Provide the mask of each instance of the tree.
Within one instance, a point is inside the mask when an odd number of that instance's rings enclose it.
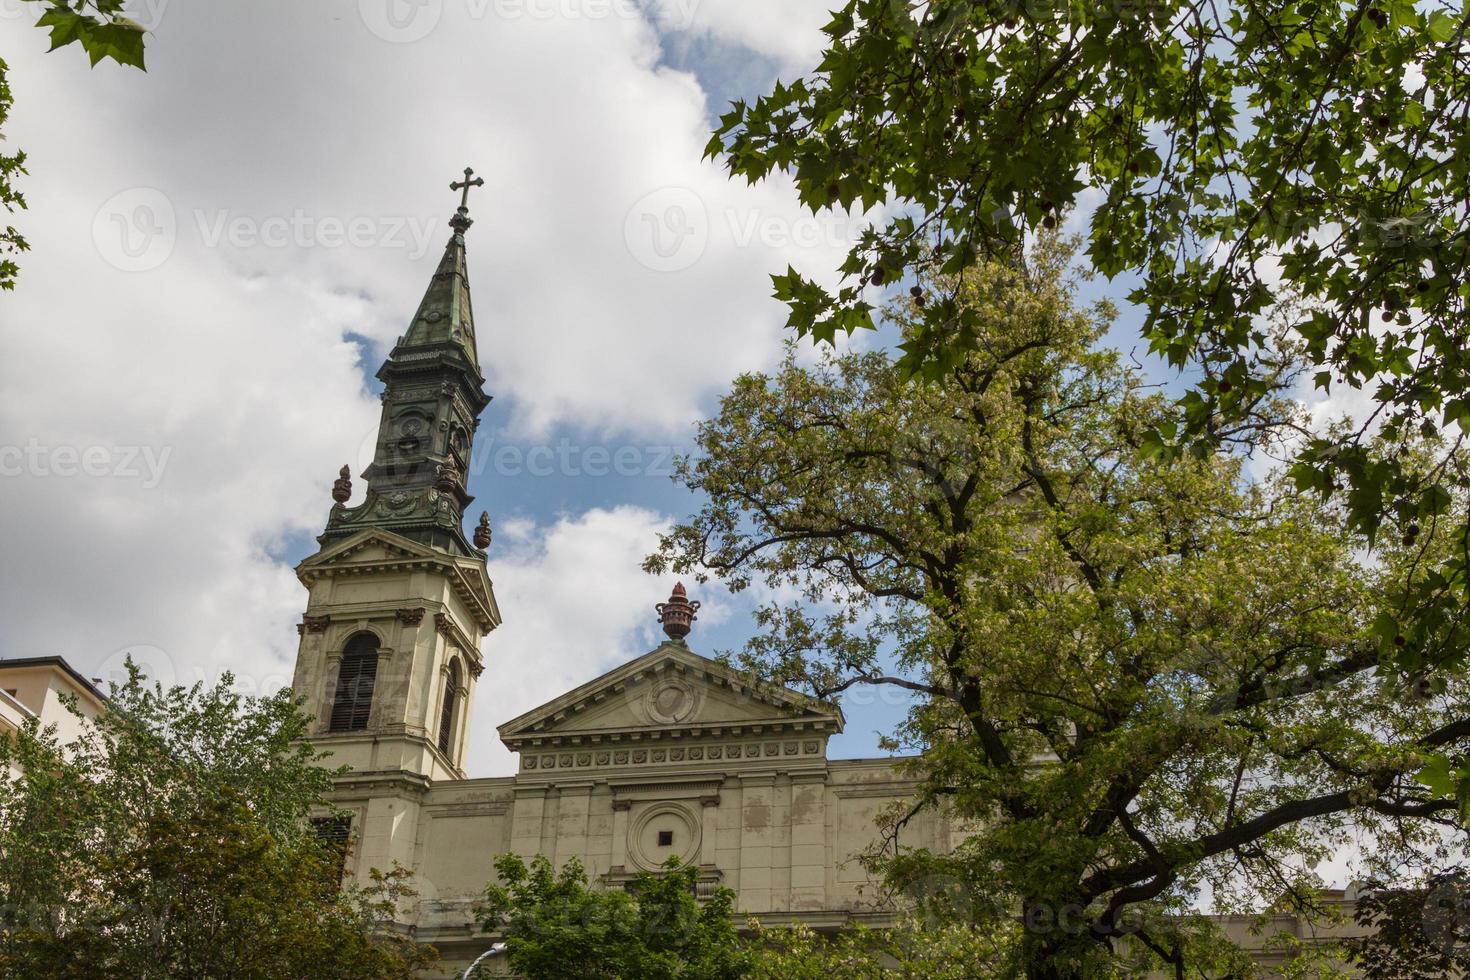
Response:
[[[961,884],[960,920],[999,923],[1019,914],[1024,927],[1016,958],[1031,978],[1087,976],[1116,949],[1141,948],[1178,971],[1211,955],[1205,923],[1179,915],[1205,885],[1223,910],[1268,906],[1313,912],[1311,864],[1346,843],[1352,828],[1374,867],[1420,851],[1436,832],[1457,833],[1453,799],[1436,798],[1415,777],[1436,752],[1470,747],[1463,677],[1436,675],[1409,690],[1377,666],[1385,591],[1423,547],[1384,548],[1362,561],[1339,511],[1276,475],[1252,481],[1239,454],[1160,460],[1145,440],[1170,407],[1098,343],[1111,311],[1076,307],[1066,247],[1046,240],[1028,258],[1028,276],[999,261],[967,268],[963,283],[935,282],[977,312],[974,349],[939,380],[914,385],[884,352],[827,355],[810,367],[791,354],[775,376],[744,375],[698,434],[699,457],[681,460],[675,477],[708,501],[665,537],[647,567],[717,575],[736,591],[755,585],[798,600],[763,606],[742,663],[762,676],[829,699],[858,684],[897,684],[918,697],[893,743],[922,753],[909,765],[924,781],[913,810],[897,813],[877,865],[896,886],[941,875]],[[940,805],[976,825],[952,856],[898,849],[899,831],[916,810]],[[897,309],[894,318],[915,331],[923,309]]]
[[[367,888],[339,888],[341,854],[314,833],[307,816],[322,805],[334,774],[303,741],[307,718],[287,692],[271,698],[244,698],[231,692],[228,674],[211,688],[150,688],[131,665],[128,682],[113,687],[106,709],[75,741],[62,745],[54,729],[31,724],[0,745],[0,860],[0,895],[6,914],[0,925],[0,973],[15,978],[125,976],[142,978],[311,976],[341,978],[404,978],[433,959],[433,950],[378,932],[398,902],[410,896],[398,869],[380,875]]]
[[[1299,433],[1294,480],[1338,502],[1369,545],[1384,528],[1396,539],[1446,519],[1451,489],[1470,480],[1457,449],[1470,414],[1467,301],[1470,297],[1470,159],[1463,136],[1470,105],[1470,18],[1457,0],[1417,6],[1407,0],[1315,0],[1222,4],[1197,0],[1089,4],[1026,0],[847,0],[826,29],[828,46],[813,74],[726,113],[707,150],[750,181],[780,170],[793,174],[803,202],[814,210],[897,201],[890,217],[864,234],[842,268],[842,287],[831,292],[793,268],[773,279],[796,331],[822,339],[874,324],[868,287],[888,287],[936,265],[944,272],[908,321],[901,367],[939,377],[988,337],[981,312],[968,302],[968,269],[977,257],[1025,267],[1024,243],[1077,206],[1089,207],[1088,256],[1099,271],[1128,283],[1153,351],[1186,372],[1190,391],[1150,423],[1153,451],[1209,453],[1227,431],[1271,397],[1285,352],[1263,325],[1279,317],[1312,366],[1317,386],[1365,390],[1373,410],[1353,427]],[[1380,647],[1386,665],[1410,672],[1434,663],[1461,663],[1469,646],[1470,529],[1462,520],[1445,529],[1463,542],[1437,566],[1400,583],[1392,605],[1406,643]],[[1422,466],[1409,448],[1422,432],[1449,432],[1435,466]]]
[[[978,976],[999,976],[1000,951],[1011,939],[1005,932],[998,936],[962,926],[928,924],[908,919],[891,928],[876,930],[860,926],[847,928],[831,936],[820,936],[804,924],[778,930],[763,930],[754,922],[754,965],[750,980],[973,980]]]
[[[0,204],[10,214],[25,207],[25,198],[14,186],[15,179],[26,173],[24,151],[11,154],[0,153]],[[29,248],[28,243],[13,225],[6,225],[0,232],[0,290],[12,290],[19,270],[14,257]],[[0,134],[14,102],[7,76],[8,65],[0,58]]]
[[[26,0],[44,8],[35,26],[49,30],[53,51],[76,42],[86,53],[93,68],[104,59],[146,70],[144,62],[144,27],[124,14],[128,0]]]
[[[543,855],[528,863],[509,853],[496,860],[499,882],[490,884],[476,913],[485,930],[504,937],[509,968],[529,980],[614,980],[637,977],[643,980],[734,980],[746,976],[750,965],[732,923],[734,893],[722,887],[701,904],[694,898],[698,869],[671,861],[660,874],[640,874],[629,891],[590,887],[583,866],[574,857],[557,872]]]
[[[144,69],[144,32],[141,26],[122,14],[126,0],[84,0],[74,3],[63,0],[27,0],[45,6],[36,26],[49,29],[53,49],[77,42],[88,55],[94,68],[103,58],[110,58],[122,64]],[[11,154],[0,153],[0,204],[9,214],[26,208],[24,196],[15,186],[15,179],[26,174],[24,151]],[[28,243],[15,226],[0,227],[0,290],[13,290],[19,269],[14,256],[29,249]],[[9,66],[0,58],[0,141],[13,99],[7,75]]]
[[[1349,943],[1355,965],[1365,980],[1428,980],[1470,974],[1470,922],[1465,918],[1470,905],[1470,885],[1464,867],[1439,871],[1417,886],[1389,886],[1379,881],[1365,883],[1357,902],[1354,919],[1368,934]]]

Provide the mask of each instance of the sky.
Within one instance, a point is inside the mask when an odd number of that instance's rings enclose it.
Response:
[[[494,401],[483,416],[470,489],[497,529],[488,564],[505,621],[485,642],[466,764],[471,776],[510,774],[515,762],[495,737],[495,726],[651,648],[661,639],[653,609],[674,583],[639,570],[662,529],[700,503],[669,480],[670,464],[738,372],[774,366],[787,335],[767,277],[790,264],[829,281],[863,217],[804,213],[785,178],[747,187],[701,157],[713,120],[733,97],[752,98],[815,63],[828,0],[267,0],[247,4],[134,0],[127,12],[150,29],[147,74],[107,63],[92,69],[76,46],[49,54],[31,3],[0,0],[0,47],[16,97],[6,147],[28,153],[27,210],[15,219],[31,242],[17,290],[0,298],[0,509],[7,569],[0,595],[0,657],[61,655],[90,676],[116,678],[129,654],[165,683],[212,682],[228,669],[244,691],[270,693],[289,683],[306,595],[292,569],[315,549],[340,465],[359,473],[370,457],[379,410],[374,372],[412,315],[441,253],[457,197],[447,186],[470,164],[487,183],[472,193],[468,252],[483,372]],[[752,630],[750,601],[709,584],[691,590],[705,604],[690,644],[705,654],[740,648]],[[884,689],[847,697],[848,731],[830,746],[835,757],[869,756],[904,709],[900,692]]]
[[[0,0],[0,46],[15,97],[5,148],[28,153],[27,210],[13,219],[32,243],[16,291],[0,296],[0,534],[6,569],[0,593],[0,657],[61,655],[89,676],[116,679],[129,655],[163,683],[213,682],[229,670],[243,691],[269,694],[289,684],[306,596],[292,569],[315,549],[341,464],[359,473],[371,457],[379,411],[375,371],[414,312],[442,251],[457,196],[447,188],[469,164],[487,183],[472,193],[468,255],[482,368],[493,400],[479,429],[469,489],[496,526],[488,565],[505,622],[485,640],[465,767],[471,776],[509,775],[515,768],[494,727],[654,647],[661,638],[653,610],[675,582],[639,570],[662,529],[700,504],[670,481],[672,455],[692,449],[694,429],[740,372],[774,367],[789,333],[767,277],[789,265],[828,283],[866,217],[804,212],[788,179],[733,183],[702,151],[715,120],[733,98],[752,99],[816,64],[829,0],[309,0],[130,0],[127,13],[150,29],[147,74],[107,63],[92,70],[76,46],[49,54],[33,3]],[[830,744],[834,758],[871,756],[906,709],[903,693],[887,687],[846,694],[847,731]],[[706,655],[741,647],[752,631],[751,600],[706,583],[690,590],[704,604],[690,644]],[[1137,314],[1126,311],[1110,340],[1137,353]],[[1355,407],[1339,395],[1316,406],[1324,415]],[[1127,293],[1124,280],[1085,293]],[[1153,380],[1171,380],[1138,352]]]

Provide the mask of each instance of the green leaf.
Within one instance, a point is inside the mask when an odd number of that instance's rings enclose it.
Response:
[[[1437,796],[1446,797],[1456,795],[1459,778],[1452,772],[1449,758],[1442,756],[1437,756],[1429,764],[1415,774],[1415,780],[1428,787]]]
[[[1429,13],[1426,24],[1427,32],[1432,40],[1441,43],[1447,42],[1455,35],[1455,21],[1445,10],[1434,10]]]
[[[53,6],[44,12],[37,20],[35,26],[45,28],[49,27],[52,51],[78,40],[81,32],[92,19],[63,6]]]
[[[104,59],[110,58],[120,64],[146,70],[144,59],[145,28],[135,20],[121,16],[113,16],[106,22],[83,12],[84,6],[74,10],[60,0],[52,0],[52,5],[37,19],[36,26],[49,29],[52,51],[73,43],[79,43],[94,67]],[[99,10],[113,10],[113,4],[98,6]]]

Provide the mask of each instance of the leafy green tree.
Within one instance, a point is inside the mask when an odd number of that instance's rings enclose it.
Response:
[[[720,888],[702,903],[694,898],[698,869],[672,860],[660,874],[640,874],[629,891],[590,887],[582,864],[574,857],[557,872],[546,858],[538,855],[529,864],[509,853],[496,860],[498,882],[490,884],[476,913],[486,930],[504,939],[509,967],[516,975],[534,980],[734,980],[749,975],[749,958],[742,948],[732,920],[734,893]]]
[[[872,929],[859,926],[845,929],[826,937],[801,924],[786,929],[764,930],[756,921],[751,945],[755,953],[751,980],[974,980],[977,976],[998,976],[1003,962],[999,952],[1010,941],[1009,928],[997,935],[963,926],[927,924],[908,919],[889,929]]]
[[[1065,246],[1043,241],[1022,278],[1008,262],[967,268],[963,284],[934,283],[980,313],[972,351],[940,379],[916,385],[882,352],[826,356],[811,366],[791,355],[774,376],[744,375],[699,432],[700,456],[681,461],[676,477],[708,502],[667,536],[647,567],[717,575],[735,591],[755,585],[797,601],[766,605],[742,662],[761,676],[830,698],[858,684],[899,685],[918,697],[892,744],[921,752],[909,766],[924,779],[915,808],[893,814],[891,843],[918,808],[946,806],[975,829],[952,856],[887,847],[873,858],[896,886],[943,877],[959,883],[958,919],[992,924],[1021,917],[1017,962],[1033,978],[1092,976],[1120,950],[1141,948],[1176,970],[1225,957],[1200,919],[1179,916],[1206,885],[1219,908],[1313,912],[1311,864],[1357,838],[1373,867],[1421,853],[1438,832],[1458,833],[1454,799],[1437,798],[1415,777],[1440,752],[1470,748],[1470,719],[1462,676],[1433,674],[1411,689],[1377,668],[1383,597],[1423,547],[1386,549],[1364,562],[1340,512],[1280,477],[1248,480],[1241,455],[1160,460],[1145,439],[1170,407],[1098,343],[1111,311],[1077,307]],[[915,331],[923,308],[898,309],[892,316]]]
[[[232,692],[228,674],[211,688],[151,688],[132,668],[127,683],[114,686],[105,710],[76,740],[62,745],[55,730],[32,723],[0,743],[0,891],[0,973],[15,978],[123,976],[146,978],[406,977],[435,958],[432,950],[379,932],[398,902],[411,896],[398,869],[379,875],[367,888],[339,887],[341,853],[318,840],[307,817],[322,806],[334,774],[303,741],[307,718],[286,692],[272,698],[245,698]]]
[[[1437,872],[1418,886],[1390,886],[1378,880],[1364,884],[1353,917],[1367,934],[1348,942],[1355,966],[1364,980],[1438,980],[1445,977],[1470,975],[1470,883],[1470,878],[1462,867]]]
[[[16,178],[26,173],[24,151],[12,153],[0,153],[0,205],[10,214],[25,208],[25,198],[15,186]],[[29,248],[28,243],[13,225],[6,225],[0,232],[0,290],[12,290],[19,270],[14,257]],[[0,139],[13,102],[13,98],[7,76],[8,65],[0,58]]]
[[[75,43],[81,47],[94,67],[105,58],[144,70],[144,27],[125,15],[126,0],[26,0],[43,9],[35,26],[48,30],[53,50]]]
[[[842,286],[831,291],[794,269],[773,278],[796,331],[824,339],[874,323],[868,287],[886,287],[935,266],[943,272],[908,321],[901,367],[939,377],[989,337],[984,310],[969,302],[968,270],[977,257],[1025,267],[1024,242],[1078,206],[1089,207],[1088,256],[1098,270],[1128,286],[1152,350],[1182,369],[1192,390],[1148,426],[1154,452],[1206,452],[1272,394],[1284,351],[1262,325],[1280,317],[1311,363],[1318,387],[1362,389],[1376,408],[1361,425],[1302,436],[1293,475],[1300,485],[1337,500],[1369,544],[1383,528],[1399,539],[1447,518],[1451,492],[1470,479],[1455,448],[1470,417],[1470,316],[1470,158],[1463,135],[1470,104],[1470,19],[1459,0],[1276,0],[1272,2],[989,0],[847,0],[826,27],[827,47],[813,73],[725,114],[707,150],[752,182],[777,170],[793,174],[803,202],[814,210],[896,200],[897,210],[863,236],[842,267]],[[1392,609],[1406,643],[1380,647],[1387,661],[1408,672],[1438,661],[1461,662],[1470,646],[1470,529],[1460,520],[1450,529],[1463,542],[1437,566],[1401,584]],[[1420,433],[1449,431],[1435,466],[1421,466],[1408,447]]]
[[[144,70],[144,30],[140,25],[122,15],[125,0],[27,0],[44,7],[36,26],[48,29],[53,49],[77,42],[88,55],[93,67],[106,57]],[[15,185],[16,178],[26,174],[24,151],[8,154],[0,153],[0,205],[10,214],[27,206],[24,197]],[[0,227],[0,290],[13,290],[19,269],[14,257],[30,247],[15,226]],[[0,140],[4,139],[4,126],[13,102],[8,76],[8,64],[0,58]]]

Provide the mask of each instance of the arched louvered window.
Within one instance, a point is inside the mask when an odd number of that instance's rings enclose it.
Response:
[[[359,633],[349,640],[343,653],[330,720],[329,732],[342,732],[362,730],[367,727],[371,708],[378,658],[378,639],[370,633]]]
[[[461,689],[461,676],[458,658],[451,660],[444,692],[439,729],[438,747],[445,755],[449,755],[456,715],[456,708]]]

